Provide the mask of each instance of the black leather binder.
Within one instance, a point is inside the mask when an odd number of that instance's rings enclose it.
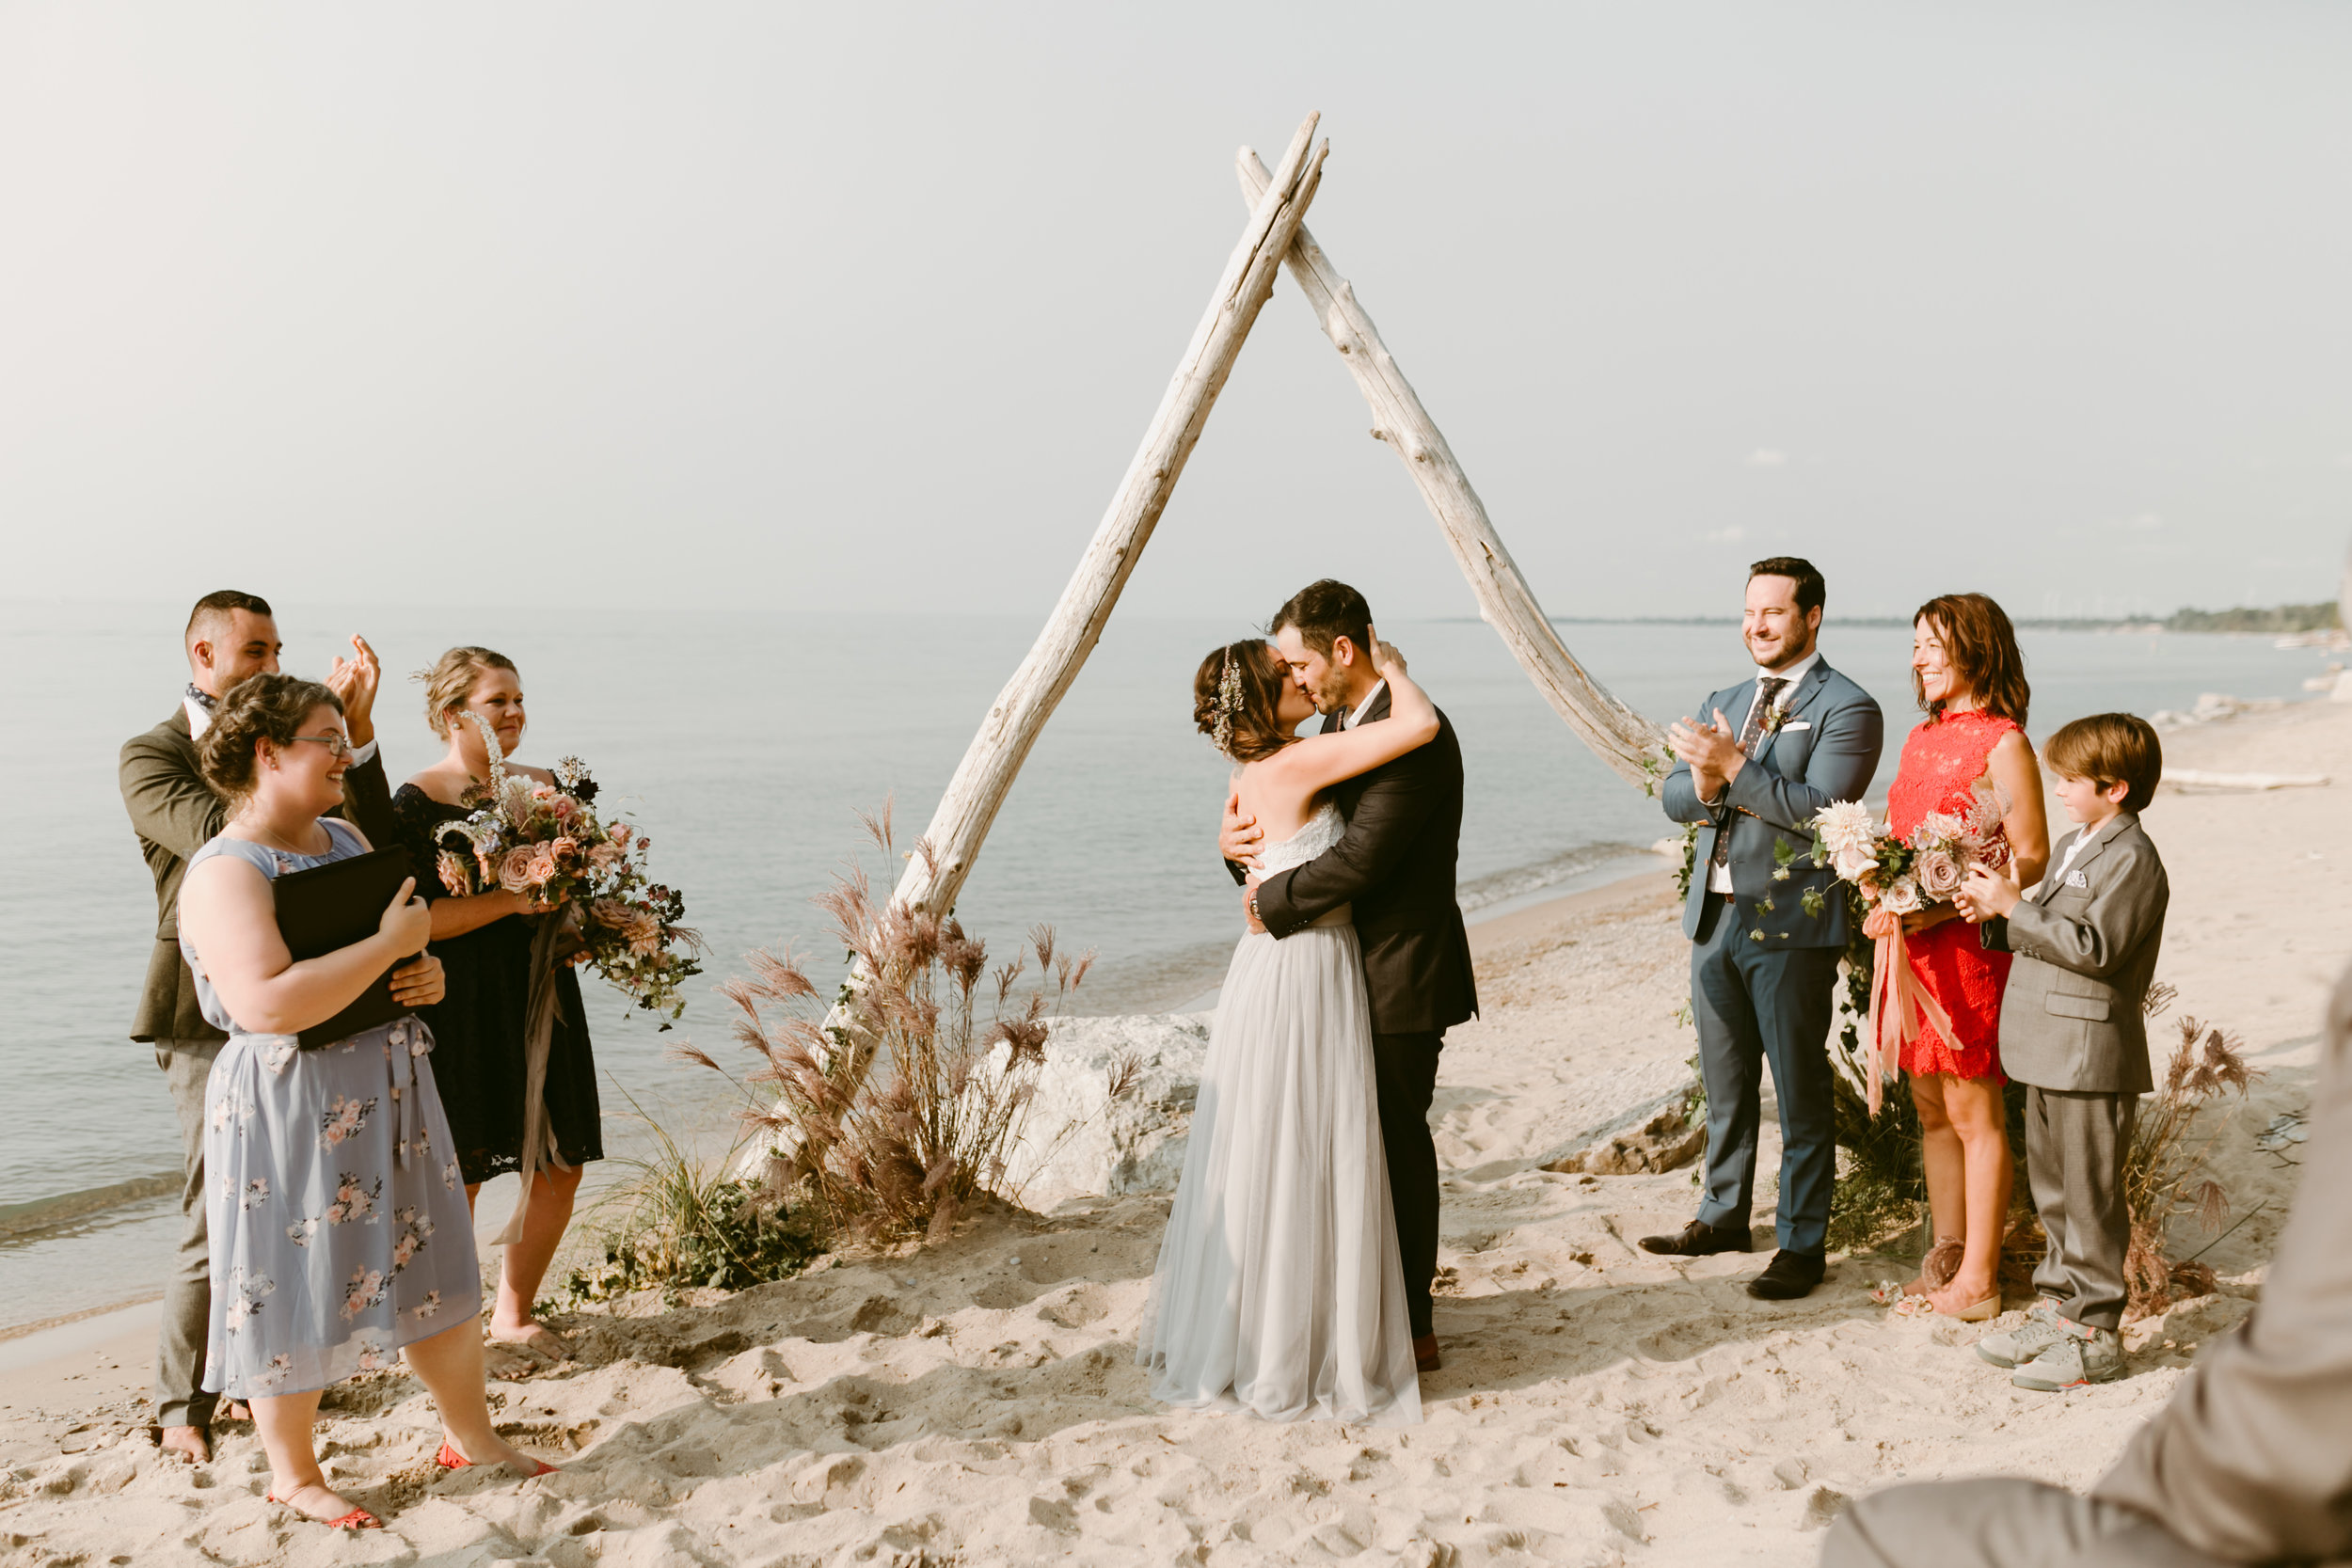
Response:
[[[319,957],[367,939],[379,929],[385,909],[413,869],[407,849],[395,846],[310,869],[283,874],[272,879],[276,913],[283,940],[295,961]],[[410,1011],[392,998],[389,978],[397,962],[381,974],[355,1000],[331,1018],[298,1034],[299,1045],[307,1050],[331,1044],[370,1028],[394,1021]]]

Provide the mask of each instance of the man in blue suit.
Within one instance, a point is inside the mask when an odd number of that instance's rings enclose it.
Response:
[[[1746,1289],[1762,1300],[1801,1298],[1822,1280],[1835,1159],[1832,1069],[1826,1053],[1837,967],[1849,932],[1845,886],[1810,860],[1814,816],[1830,803],[1861,800],[1875,773],[1884,734],[1880,708],[1864,689],[1825,664],[1817,645],[1826,591],[1822,576],[1805,560],[1776,556],[1751,566],[1741,632],[1757,669],[1751,678],[1713,693],[1703,709],[1709,721],[1680,720],[1667,736],[1678,759],[1661,791],[1668,816],[1699,827],[1683,927],[1692,941],[1692,997],[1707,1104],[1706,1193],[1697,1219],[1676,1234],[1642,1238],[1644,1250],[1684,1258],[1752,1249],[1749,1224],[1756,1160],[1762,1066],[1771,1063],[1783,1136],[1775,1259]]]

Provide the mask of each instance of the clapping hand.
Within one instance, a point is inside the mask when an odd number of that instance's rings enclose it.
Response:
[[[379,659],[365,639],[355,633],[349,640],[355,655],[349,661],[339,656],[334,658],[325,683],[342,703],[349,737],[354,748],[366,745],[373,739],[372,710],[380,682],[381,673]]]
[[[1667,728],[1667,742],[1678,758],[1690,766],[1694,785],[1702,800],[1713,800],[1745,763],[1746,757],[1738,745],[1736,734],[1721,708],[1713,710],[1712,724],[1702,724],[1684,716]]]

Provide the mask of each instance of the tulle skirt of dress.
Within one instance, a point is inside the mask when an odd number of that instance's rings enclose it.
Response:
[[[1422,1418],[1391,1201],[1377,1116],[1368,1004],[1358,934],[1342,917],[1281,939],[1249,934],[1238,945],[1220,994],[1186,1151],[1138,1342],[1154,1398],[1184,1407],[1250,1411],[1274,1421],[1322,1418],[1402,1425]]]

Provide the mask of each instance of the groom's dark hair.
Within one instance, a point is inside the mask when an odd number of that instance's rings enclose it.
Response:
[[[1795,584],[1794,598],[1801,614],[1821,608],[1825,602],[1825,580],[1820,572],[1808,561],[1798,557],[1777,556],[1754,562],[1750,569],[1750,578],[1767,575],[1789,578]]]
[[[1352,587],[1333,579],[1321,579],[1297,592],[1278,610],[1267,630],[1277,635],[1285,626],[1295,627],[1307,646],[1328,657],[1338,638],[1346,637],[1359,655],[1369,656],[1372,617],[1366,598]]]

